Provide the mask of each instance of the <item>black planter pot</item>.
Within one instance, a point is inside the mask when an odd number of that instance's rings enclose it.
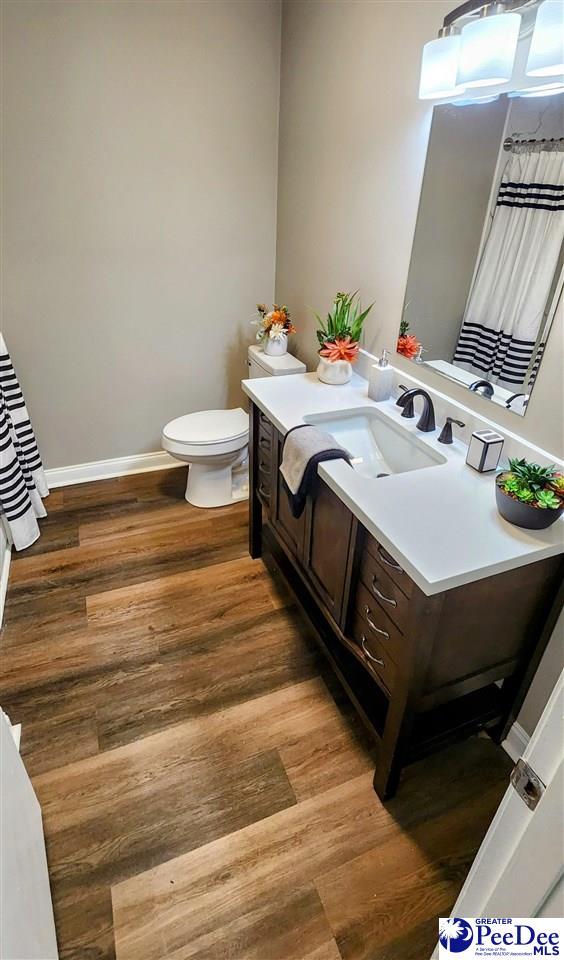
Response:
[[[505,493],[496,479],[496,501],[498,510],[502,517],[511,523],[520,527],[530,529],[543,529],[547,528],[557,521],[562,514],[564,504],[556,509],[541,509],[522,502]]]

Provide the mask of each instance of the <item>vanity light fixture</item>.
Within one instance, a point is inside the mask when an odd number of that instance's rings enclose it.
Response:
[[[445,16],[438,38],[427,43],[423,50],[419,95],[420,99],[449,101],[453,103],[465,103],[480,97],[480,90],[494,96],[499,86],[505,93],[523,87],[523,95],[544,77],[550,82],[564,82],[564,0],[479,0],[465,0]],[[529,85],[527,76],[535,77]]]
[[[419,99],[435,99],[449,97],[464,91],[464,87],[456,83],[461,41],[461,36],[452,26],[442,27],[437,38],[425,44],[423,50],[419,94]]]
[[[504,9],[502,4],[489,4],[481,8],[479,19],[468,23],[462,28],[459,64],[456,83],[468,88],[497,85],[511,81],[521,22],[521,14],[508,12],[497,12]]]
[[[543,0],[538,9],[526,69],[527,76],[536,77],[552,77],[564,74],[564,5],[561,0]]]

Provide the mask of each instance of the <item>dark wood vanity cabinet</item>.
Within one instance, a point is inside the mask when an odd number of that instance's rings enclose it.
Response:
[[[403,766],[449,743],[485,728],[497,742],[504,738],[519,709],[562,605],[563,558],[553,557],[428,597],[414,582],[392,555],[370,535],[320,477],[300,519],[293,518],[279,470],[284,438],[254,405],[251,420],[250,552],[255,558],[266,551],[274,557],[313,625],[320,645],[375,740],[377,759],[374,786],[382,800],[394,795]]]

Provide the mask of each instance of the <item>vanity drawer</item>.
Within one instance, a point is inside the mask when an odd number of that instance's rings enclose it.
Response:
[[[351,632],[353,642],[361,649],[364,662],[388,692],[392,695],[396,684],[397,668],[388,652],[376,637],[373,631],[367,629],[366,620],[357,612],[354,617]]]
[[[259,433],[259,438],[262,436],[266,438],[270,441],[272,438],[272,425],[270,421],[260,409],[258,413]]]
[[[371,601],[377,603],[402,632],[406,630],[409,612],[409,600],[379,562],[369,553],[365,550],[362,558],[360,570],[360,580],[370,595]]]
[[[259,444],[258,455],[258,469],[261,474],[270,476],[272,472],[272,450],[265,447],[264,450]]]
[[[262,468],[271,469],[272,453],[272,437],[264,434],[259,430],[258,441],[258,456],[259,464]]]
[[[271,476],[270,471],[266,472],[260,469],[259,468],[258,476],[257,493],[260,499],[267,508],[269,508],[271,503]]]
[[[388,655],[396,663],[404,663],[408,650],[408,642],[395,623],[391,621],[387,615],[367,590],[363,583],[359,583],[356,591],[354,618],[360,617],[367,637],[376,641],[385,649]]]
[[[413,589],[413,582],[397,561],[378,543],[374,537],[366,532],[365,549],[383,568],[389,576],[408,598],[411,594]]]

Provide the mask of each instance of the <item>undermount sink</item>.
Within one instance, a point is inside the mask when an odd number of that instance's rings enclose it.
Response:
[[[360,474],[369,478],[411,471],[446,463],[446,458],[411,433],[406,431],[387,416],[374,408],[368,407],[328,413],[307,415],[303,418],[305,423],[317,425],[330,434],[351,454],[353,467]]]

